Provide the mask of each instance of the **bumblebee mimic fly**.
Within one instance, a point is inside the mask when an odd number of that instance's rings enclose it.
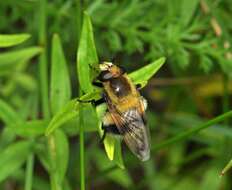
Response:
[[[107,110],[103,118],[102,127],[104,131],[103,140],[107,133],[121,135],[123,139],[129,148],[140,160],[145,161],[149,159],[150,155],[150,151],[149,132],[146,126],[145,115],[145,110],[147,106],[147,102],[140,94],[138,90],[138,86],[135,86],[130,79],[124,69],[109,62],[103,62],[100,66],[100,73],[97,78],[101,82],[92,83],[99,87],[103,87],[103,100],[107,105]]]

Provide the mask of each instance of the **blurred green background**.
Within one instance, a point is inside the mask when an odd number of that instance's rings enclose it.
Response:
[[[30,189],[41,190],[53,189],[75,190],[80,189],[81,177],[79,155],[80,157],[78,119],[73,119],[64,123],[54,139],[45,137],[44,132],[56,110],[69,100],[78,96],[80,91],[77,78],[76,59],[77,50],[80,39],[83,20],[83,10],[90,15],[93,27],[94,38],[99,60],[114,61],[126,68],[130,72],[140,68],[161,57],[166,57],[166,62],[141,92],[148,101],[147,119],[151,134],[151,142],[152,146],[151,159],[147,162],[141,162],[122,144],[125,169],[121,169],[113,162],[108,159],[100,142],[100,138],[97,132],[96,122],[89,121],[87,131],[85,135],[85,183],[86,189],[127,189],[140,190],[144,189],[157,190],[232,190],[232,176],[230,170],[220,179],[219,174],[232,157],[232,136],[231,119],[228,117],[221,122],[213,125],[190,136],[186,139],[157,148],[161,143],[230,110],[231,104],[232,51],[231,47],[232,39],[232,2],[228,0],[122,0],[117,1],[97,0],[93,1],[87,0],[80,1],[76,0],[7,0],[0,2],[0,34],[23,34],[12,38],[5,35],[0,35],[0,127],[1,131],[0,144],[0,189],[9,190]],[[49,89],[54,80],[62,80],[64,89],[64,101],[49,110],[50,98],[42,98],[47,95],[51,96]],[[61,67],[63,74],[54,79],[51,75],[52,63],[61,61],[65,62],[68,67]],[[53,166],[49,165],[49,148],[51,153],[53,145],[58,147],[58,158]],[[55,181],[57,186],[49,185]],[[53,70],[54,74],[61,71]]]

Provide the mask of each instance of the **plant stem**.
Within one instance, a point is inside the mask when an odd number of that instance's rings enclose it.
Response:
[[[163,142],[157,145],[152,147],[153,148],[151,149],[156,151],[162,148],[175,143],[179,141],[183,140],[195,134],[200,131],[213,125],[217,123],[221,122],[230,117],[232,117],[232,111],[230,111],[216,117],[215,118],[208,121],[207,122],[188,130],[178,135]]]
[[[85,190],[85,170],[84,153],[84,134],[83,123],[84,125],[83,116],[83,111],[81,107],[80,109],[80,129],[79,133],[80,143],[80,148],[79,146],[80,150],[80,188],[81,190]]]
[[[85,190],[85,164],[84,151],[85,153],[84,146],[84,131],[83,126],[84,128],[83,111],[83,110],[80,106],[80,112],[79,129],[79,137],[80,145],[79,143],[80,155],[80,188],[81,190]],[[77,4],[76,10],[77,14],[77,39],[78,45],[80,40],[80,36],[82,25],[82,6],[84,3],[84,1],[78,0],[76,0]],[[79,88],[79,94],[81,97],[81,91]]]
[[[46,47],[47,43],[46,36],[46,12],[47,0],[41,0],[40,2],[39,21],[39,45],[40,45],[45,49],[39,58],[39,69],[40,87],[41,94],[42,106],[43,116],[48,119],[50,115],[49,111],[48,96],[48,75],[47,58]]]
[[[31,153],[28,158],[27,160],[26,169],[26,176],[25,185],[24,189],[27,190],[32,190],[32,186],[33,182],[32,184],[33,172],[34,161],[34,157],[33,153]]]

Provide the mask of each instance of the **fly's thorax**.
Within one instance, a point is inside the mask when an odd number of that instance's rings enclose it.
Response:
[[[125,99],[128,97],[137,97],[138,93],[135,87],[126,74],[115,78],[111,78],[111,79],[105,82],[103,82],[104,88],[110,98],[114,99],[118,101]]]

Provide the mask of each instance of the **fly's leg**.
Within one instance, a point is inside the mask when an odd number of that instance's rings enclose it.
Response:
[[[142,89],[142,85],[140,84],[136,84],[136,88],[137,90],[141,90]]]
[[[95,81],[91,83],[93,84],[91,85],[97,86],[95,87],[103,88],[103,84],[101,82],[97,82]]]
[[[105,103],[105,100],[106,99],[102,98],[98,100],[91,99],[93,100],[82,100],[78,99],[77,101],[81,103],[90,103],[96,107],[97,106],[103,103]]]
[[[115,124],[113,120],[109,111],[107,111],[104,116],[103,119],[102,130],[104,130],[104,132],[100,142],[104,142],[103,141],[107,133],[115,134],[116,135],[120,135],[120,133]]]
[[[116,126],[117,125],[111,124],[113,125],[104,126],[103,124],[102,129],[103,130],[104,130],[103,136],[102,137],[100,141],[102,143],[103,142],[105,138],[107,133],[110,133],[116,135],[120,135],[120,133]]]
[[[82,100],[78,99],[77,101],[83,103],[90,103],[95,106],[97,106],[103,103],[105,103],[104,95],[101,99],[97,100],[91,99],[93,100]],[[95,80],[92,84],[97,87],[98,87],[102,88],[103,86],[103,84],[99,82],[95,82]]]

